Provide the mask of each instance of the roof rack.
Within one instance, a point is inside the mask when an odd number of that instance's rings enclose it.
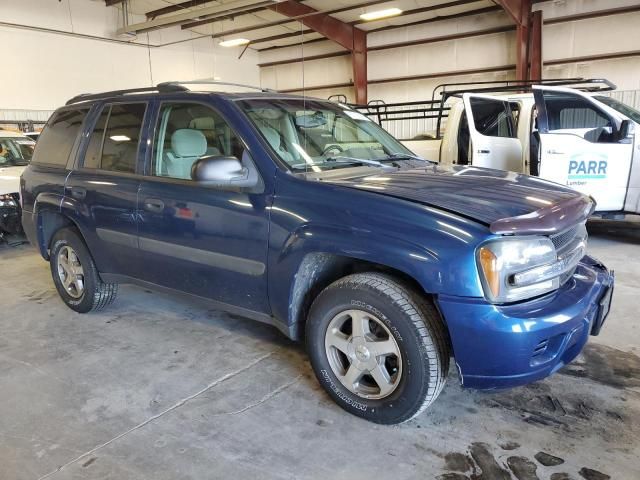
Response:
[[[259,91],[264,92],[277,93],[276,90],[255,86],[231,82],[215,81],[203,80],[205,81],[195,80],[193,81],[175,81],[165,82],[158,84],[158,87],[165,86],[171,87],[175,86],[192,85],[215,85],[232,86],[245,88]]]
[[[221,85],[241,87],[264,92],[277,93],[275,90],[254,86],[237,83],[217,81],[177,81],[163,82],[154,87],[146,87],[109,91],[95,94],[89,93],[80,94],[67,101],[65,105],[69,105],[81,102],[93,100],[97,100],[120,95],[154,92],[162,93],[183,92],[191,90],[183,85]]]
[[[440,96],[445,101],[452,96],[458,96],[464,93],[489,93],[531,91],[533,86],[537,85],[548,86],[564,86],[587,92],[608,91],[614,90],[618,87],[607,79],[599,78],[592,78],[590,79],[580,78],[559,79],[529,80],[520,81],[516,80],[468,82],[450,83],[437,85],[432,92],[432,100],[435,100],[437,91],[441,89]],[[461,87],[468,85],[494,85],[492,86],[473,88],[458,88],[454,90],[447,90],[447,87]]]
[[[176,84],[160,84],[155,87],[146,87],[109,91],[95,94],[87,93],[76,95],[65,103],[68,105],[86,101],[102,99],[115,96],[138,93],[157,92],[162,93],[173,92],[188,91],[188,89]]]

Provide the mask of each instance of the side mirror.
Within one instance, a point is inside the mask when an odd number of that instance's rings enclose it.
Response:
[[[623,141],[628,138],[631,132],[631,124],[630,120],[626,119],[622,121],[620,127],[616,130],[615,140],[619,142]]]
[[[233,156],[206,156],[200,158],[192,165],[191,176],[193,180],[202,183],[217,187],[226,188],[248,188],[255,187],[258,183],[258,179],[257,172],[253,172],[252,169],[245,167],[239,159]]]

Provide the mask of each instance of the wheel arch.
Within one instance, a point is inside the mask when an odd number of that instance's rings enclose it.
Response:
[[[321,252],[311,252],[304,256],[295,274],[293,283],[291,288],[288,306],[288,321],[290,336],[296,340],[303,340],[307,315],[314,300],[329,285],[343,277],[356,273],[374,272],[387,274],[406,288],[429,298],[433,298],[433,293],[425,290],[419,281],[409,273],[394,267],[379,262],[341,254]]]

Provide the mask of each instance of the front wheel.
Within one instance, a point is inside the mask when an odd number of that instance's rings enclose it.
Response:
[[[437,310],[429,300],[405,287],[390,276],[376,273],[353,274],[334,282],[319,295],[312,305],[306,326],[306,343],[312,366],[319,381],[336,403],[351,413],[377,423],[394,424],[409,420],[424,410],[438,397],[445,383],[449,365],[449,351],[446,329]]]

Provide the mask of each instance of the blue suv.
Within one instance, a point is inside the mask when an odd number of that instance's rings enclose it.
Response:
[[[443,167],[417,157],[367,117],[343,104],[267,91],[227,93],[200,91],[175,82],[156,87],[77,96],[53,114],[38,141],[32,161],[21,177],[22,222],[29,239],[50,264],[53,280],[64,303],[79,313],[106,307],[116,296],[118,283],[130,283],[208,300],[221,309],[276,326],[291,339],[304,340],[317,378],[332,398],[345,410],[375,422],[389,424],[407,421],[428,407],[441,393],[452,358],[464,387],[491,389],[521,385],[550,375],[577,356],[590,336],[598,333],[609,310],[614,277],[601,263],[586,255],[586,222],[595,205],[590,198],[562,186],[525,175],[466,166]]]

